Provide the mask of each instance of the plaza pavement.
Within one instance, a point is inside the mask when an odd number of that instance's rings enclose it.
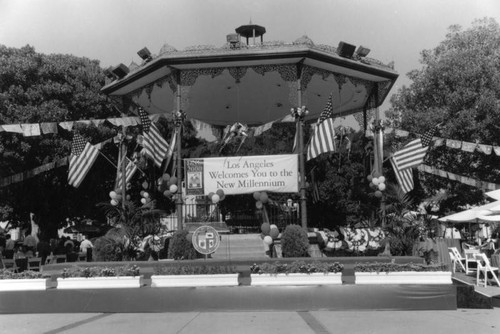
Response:
[[[116,333],[124,334],[159,333],[165,334],[176,333],[182,334],[197,333],[229,333],[233,334],[246,333],[327,334],[341,333],[346,334],[361,334],[377,333],[392,334],[441,333],[452,334],[466,333],[483,334],[500,332],[500,308],[492,309],[461,309],[449,311],[310,311],[232,312],[197,312],[175,313],[91,313],[65,314],[20,314],[0,315],[0,333],[17,334],[53,334],[60,333],[81,334]]]

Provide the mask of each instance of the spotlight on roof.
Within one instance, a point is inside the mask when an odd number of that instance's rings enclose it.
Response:
[[[126,76],[129,72],[129,68],[125,65],[121,63],[117,66],[113,68],[112,73],[119,79],[120,79]]]
[[[359,57],[366,57],[369,53],[371,50],[368,48],[360,45],[357,49],[356,51],[356,55]]]
[[[109,79],[112,80],[116,79],[116,77],[114,73],[112,71],[111,67],[110,67],[104,70],[104,72],[105,76]]]
[[[356,47],[354,45],[343,42],[339,42],[339,44],[337,50],[337,54],[342,57],[348,58],[352,58],[354,54],[355,50]]]
[[[144,47],[144,48],[138,51],[137,53],[140,57],[142,59],[146,62],[148,62],[152,60],[151,52],[149,51],[147,47]]]

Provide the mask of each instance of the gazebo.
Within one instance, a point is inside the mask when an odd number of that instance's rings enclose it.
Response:
[[[108,70],[110,80],[101,90],[111,97],[122,100],[124,107],[131,100],[151,114],[171,113],[174,120],[181,110],[183,117],[216,126],[225,126],[239,123],[251,126],[256,126],[278,121],[289,116],[292,109],[306,106],[309,113],[295,118],[298,123],[299,143],[300,203],[302,225],[306,227],[307,222],[302,131],[303,124],[316,121],[331,96],[333,103],[333,117],[356,114],[366,128],[368,111],[374,111],[375,119],[379,120],[378,108],[387,96],[398,76],[393,68],[367,56],[370,49],[340,41],[337,47],[319,44],[304,36],[290,43],[264,41],[263,36],[266,31],[264,27],[250,24],[235,29],[235,33],[228,34],[220,47],[201,45],[178,50],[165,44],[157,55],[152,55],[146,47],[138,52],[143,60],[141,65],[126,66],[122,64]],[[375,169],[381,170],[382,150],[377,149]],[[182,220],[182,198],[177,201],[179,225]],[[376,127],[376,143],[381,147],[381,129]],[[180,145],[180,130],[178,132],[177,145]],[[181,158],[176,161],[181,171]],[[179,189],[181,185],[181,178],[177,178]],[[260,37],[260,43],[256,41],[255,37]]]

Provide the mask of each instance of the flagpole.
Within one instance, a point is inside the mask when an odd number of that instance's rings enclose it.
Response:
[[[121,148],[120,146],[122,160],[120,168],[121,166],[122,187],[121,191],[122,197],[121,201],[122,203],[122,208],[124,212],[126,207],[125,203],[126,197],[126,158],[125,160],[126,154],[126,128],[127,127],[123,126],[122,131]],[[125,214],[124,217],[126,216]]]
[[[182,125],[185,119],[185,113],[180,110],[174,114],[174,119],[176,130],[177,140],[176,138],[177,152],[177,182],[178,190],[176,203],[177,211],[177,229],[182,230],[183,225],[182,221],[183,217],[182,210],[183,203],[182,194],[182,178],[181,174],[182,170],[181,144]]]

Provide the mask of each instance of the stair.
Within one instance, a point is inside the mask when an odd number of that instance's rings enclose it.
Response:
[[[263,242],[259,234],[221,234],[221,242],[219,247],[216,252],[212,254],[212,258],[217,259],[264,259],[268,258],[265,253]]]

